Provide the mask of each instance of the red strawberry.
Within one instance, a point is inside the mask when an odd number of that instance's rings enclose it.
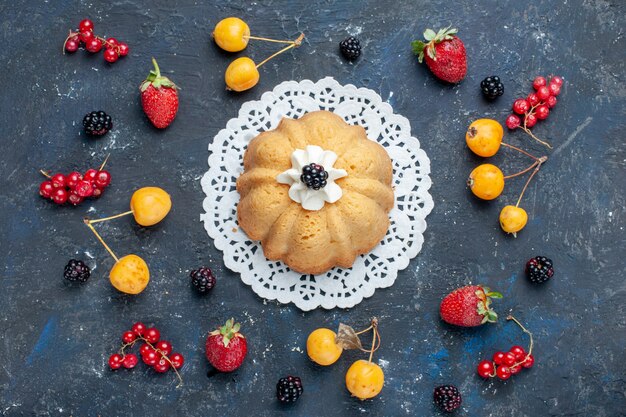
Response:
[[[490,308],[491,298],[502,298],[501,294],[497,292],[492,292],[486,287],[474,285],[459,288],[446,296],[442,301],[440,307],[440,314],[442,319],[446,322],[450,324],[466,327],[471,327],[478,326],[487,322],[495,322],[497,319],[497,313]]]
[[[178,94],[178,87],[170,80],[166,76],[161,76],[159,67],[154,57],[152,60],[155,70],[151,70],[148,76],[142,83],[140,87],[142,106],[145,113],[154,126],[161,129],[169,126],[175,118],[178,108],[179,103]]]
[[[234,319],[229,319],[225,325],[210,333],[207,338],[206,345],[206,357],[213,367],[222,372],[230,372],[235,370],[240,367],[247,353],[247,342],[244,336],[239,333],[240,323],[234,323]]]
[[[463,42],[456,36],[458,29],[449,27],[440,30],[436,34],[432,29],[428,29],[423,33],[427,43],[417,40],[412,42],[413,51],[418,57],[420,64],[425,59],[428,66],[435,76],[444,81],[451,83],[459,83],[465,76],[467,71],[466,52]]]

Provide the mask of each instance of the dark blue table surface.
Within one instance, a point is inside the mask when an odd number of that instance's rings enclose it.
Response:
[[[432,387],[446,382],[459,386],[465,399],[458,416],[575,416],[612,417],[625,414],[624,213],[625,167],[624,2],[607,0],[443,2],[407,1],[63,1],[18,1],[0,3],[2,78],[0,100],[0,137],[3,147],[0,162],[0,265],[0,414],[8,416],[244,416],[412,416],[439,415],[432,404]],[[375,90],[408,120],[431,160],[435,208],[429,217],[423,250],[392,286],[351,309],[303,313],[296,308],[262,300],[227,269],[199,220],[204,197],[199,180],[207,168],[207,145],[245,101],[256,99],[283,80],[319,79],[326,76]],[[550,158],[529,188],[523,204],[531,219],[516,239],[502,233],[496,221],[501,206],[516,199],[524,180],[513,179],[498,202],[483,203],[469,195],[464,178],[482,160],[468,153],[463,136],[470,121],[484,116],[504,120],[515,97],[528,93],[533,77],[555,73],[566,80],[556,108],[534,131],[556,145],[552,152],[530,141],[522,132],[506,133],[506,141]],[[506,295],[496,306],[502,316],[512,310],[535,335],[536,366],[506,382],[483,381],[474,374],[477,362],[526,339],[514,325],[504,323],[466,330],[445,326],[438,318],[438,303],[448,291],[468,283],[485,283]],[[319,326],[335,328],[340,321],[362,328],[371,316],[379,317],[383,343],[377,355],[387,381],[380,397],[363,403],[350,397],[344,386],[345,370],[361,355],[350,351],[335,366],[321,369],[308,360],[304,349],[308,333]],[[98,217],[126,210],[133,189],[156,184],[170,192],[175,206],[165,222],[148,229],[139,227],[128,217],[99,227],[118,253],[137,253],[148,261],[153,277],[148,289],[137,297],[122,295],[110,286],[107,277],[113,261],[80,221],[86,215]],[[255,35],[294,39],[301,30],[307,35],[304,45],[261,68],[261,82],[251,91],[235,95],[224,90],[223,73],[233,56],[217,50],[209,35],[218,19],[232,15],[246,19]],[[137,319],[157,326],[186,358],[183,387],[177,389],[174,374],[157,375],[142,365],[131,371],[110,372],[106,358],[118,348],[119,336]],[[469,71],[463,83],[452,87],[438,82],[412,55],[409,43],[428,27],[439,27],[455,25],[468,50]],[[107,153],[114,182],[101,199],[73,208],[57,207],[37,196],[40,168],[64,172],[98,166]],[[178,118],[165,132],[153,129],[140,108],[138,86],[149,70],[152,55],[182,90]],[[232,374],[212,374],[202,351],[206,333],[231,315],[240,320],[251,347],[244,366]],[[129,42],[132,54],[111,66],[85,52],[62,56],[64,34],[86,16],[94,20],[97,32]],[[539,253],[553,258],[557,272],[551,283],[533,287],[523,275],[523,263]],[[292,407],[281,407],[273,397],[276,380],[287,373],[302,376],[306,394]],[[99,141],[85,138],[80,125],[84,113],[102,108],[114,117],[115,129]],[[95,268],[89,282],[81,286],[66,286],[61,273],[68,258],[90,258]],[[204,263],[214,269],[219,283],[210,296],[198,297],[189,285],[188,272]],[[491,105],[481,98],[478,82],[495,73],[505,82],[505,95]],[[338,55],[338,42],[349,34],[357,34],[363,44],[363,56],[352,65]],[[527,159],[504,149],[492,160],[509,172],[527,164]],[[270,54],[276,46],[257,42],[242,53],[259,60]]]

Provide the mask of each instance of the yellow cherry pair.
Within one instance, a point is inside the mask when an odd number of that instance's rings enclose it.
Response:
[[[216,25],[212,34],[214,40],[219,47],[224,50],[230,52],[239,52],[246,48],[251,39],[277,43],[287,44],[289,45],[257,64],[249,57],[241,57],[234,60],[228,67],[225,73],[225,81],[227,89],[239,92],[247,90],[253,87],[259,82],[260,76],[258,69],[260,67],[275,57],[290,49],[300,46],[304,37],[303,33],[295,40],[278,40],[262,37],[251,36],[249,26],[241,19],[234,17],[229,17],[222,20]]]
[[[169,194],[159,187],[143,187],[133,193],[130,203],[130,211],[104,218],[94,220],[84,219],[85,223],[90,229],[116,262],[110,272],[109,276],[112,286],[121,292],[128,294],[140,294],[147,286],[150,279],[149,267],[142,258],[134,254],[130,254],[120,258],[117,257],[93,226],[95,224],[132,214],[136,222],[142,226],[153,226],[165,218],[171,209],[171,200]]]
[[[345,377],[346,388],[354,396],[362,400],[373,398],[381,392],[384,384],[384,374],[382,368],[372,361],[373,354],[380,345],[380,336],[377,329],[378,321],[374,317],[369,328],[357,333],[348,326],[340,325],[340,334],[343,328],[348,330],[339,339],[335,332],[326,328],[318,328],[311,333],[307,340],[307,354],[312,361],[323,366],[329,366],[338,360],[344,349],[359,349],[369,353],[369,360],[356,360],[348,370]],[[366,350],[361,347],[358,335],[372,330],[372,346],[370,350]]]

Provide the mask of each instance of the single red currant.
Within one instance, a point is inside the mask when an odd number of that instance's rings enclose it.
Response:
[[[517,115],[513,114],[512,114],[507,117],[507,118],[505,122],[507,127],[512,130],[520,126],[520,119]]]
[[[138,361],[138,359],[136,355],[132,353],[128,353],[130,354],[126,354],[123,360],[123,366],[128,369],[132,369],[133,368],[137,365]]]
[[[531,93],[527,96],[527,100],[530,105],[531,106],[535,106],[539,104],[541,102],[535,93]]]
[[[539,90],[540,87],[545,86],[546,86],[546,80],[544,77],[540,76],[539,76],[535,78],[533,82],[533,87],[535,90]]]
[[[72,32],[72,36],[71,36],[67,39],[72,40],[73,40],[77,42],[78,43],[80,43],[80,36],[79,38],[80,33],[78,33]]]
[[[541,86],[537,91],[537,96],[541,101],[545,101],[551,94],[549,88],[545,86]]]
[[[81,31],[79,37],[82,43],[83,42],[86,46],[93,38],[94,40],[95,36],[92,31],[88,31],[90,30],[86,31]]]
[[[100,51],[102,48],[102,42],[98,39],[94,37],[86,43],[86,47],[85,45],[86,50],[92,53],[96,53]]]
[[[79,40],[72,39],[68,39],[65,44],[65,50],[70,53],[76,52],[79,48]]]
[[[96,187],[94,188],[93,189],[93,195],[91,195],[95,198],[99,198],[102,195],[103,191],[101,188]]]
[[[75,171],[71,173],[66,177],[66,186],[70,188],[70,189],[74,189],[79,181],[83,179],[83,177],[81,173]]]
[[[65,203],[68,200],[69,194],[64,188],[56,188],[53,193],[52,195],[52,199],[55,203],[60,205]]]
[[[154,344],[158,342],[160,338],[160,332],[156,328],[152,327],[145,330],[144,335],[143,335],[147,342]]]
[[[502,380],[506,380],[510,378],[511,374],[511,373],[510,369],[506,366],[499,366],[496,371],[496,374],[498,378]]]
[[[508,367],[510,367],[516,363],[516,359],[514,355],[512,353],[508,352],[504,354],[504,355],[502,363]]]
[[[64,188],[66,185],[66,178],[63,174],[59,173],[57,173],[51,177],[51,180],[53,187],[58,188]]]
[[[510,367],[510,371],[511,375],[514,375],[520,372],[522,368],[519,364],[518,366],[516,366]]]
[[[496,365],[500,365],[504,363],[505,352],[496,352],[493,356],[493,361]]]
[[[561,77],[557,76],[553,76],[550,80],[550,83],[553,83],[559,86],[562,86],[563,82],[563,80]]]
[[[158,342],[157,342],[155,346],[155,349],[167,356],[171,353],[172,349],[172,347],[171,343],[167,341],[162,340]]]
[[[184,362],[184,358],[182,354],[178,353],[174,353],[170,356],[170,360],[172,364],[172,365],[175,369],[179,369],[183,366]]]
[[[51,181],[47,180],[41,183],[39,188],[39,192],[41,196],[47,198],[51,198],[53,193],[55,189]]]
[[[516,100],[515,101],[513,105],[513,111],[516,113],[521,115],[526,113],[530,108],[530,104],[529,103],[526,99],[521,98]]]
[[[494,376],[494,364],[490,361],[486,360],[482,360],[479,364],[477,368],[477,371],[479,375],[483,378],[489,378]]]
[[[528,355],[528,356],[524,362],[522,364],[523,367],[526,368],[531,368],[534,364],[534,359],[533,355]]]
[[[560,93],[560,86],[554,83],[550,83],[548,86],[548,88],[552,96],[558,96]]]
[[[119,57],[117,52],[113,49],[106,49],[104,52],[104,58],[107,62],[112,63],[116,62],[117,61]]]
[[[168,371],[170,367],[170,364],[166,359],[162,358],[153,366],[156,372],[160,373],[164,373]]]
[[[94,29],[94,25],[92,21],[88,19],[83,19],[79,24],[79,29],[81,32],[86,31],[93,31]]]
[[[94,189],[91,182],[84,179],[82,180],[77,182],[77,183],[74,189],[74,192],[78,195],[84,198],[92,196],[93,194]]]
[[[159,359],[160,355],[155,352],[155,351],[151,349],[151,350],[144,355],[142,355],[142,359],[145,364],[151,366],[152,366],[156,365]]]
[[[118,45],[118,52],[121,57],[127,56],[129,52],[129,47],[126,43],[122,42],[121,41]]]
[[[134,342],[137,336],[134,332],[130,331],[127,331],[123,333],[122,340],[126,344]]]
[[[537,121],[537,117],[533,113],[526,115],[525,120],[525,125],[527,128],[531,128],[536,125]]]
[[[115,49],[115,48],[119,43],[116,38],[110,37],[111,38],[107,38],[105,44],[106,49]]]
[[[549,115],[550,111],[547,105],[543,104],[538,106],[535,110],[535,112],[537,119],[542,120],[546,120]]]
[[[515,356],[516,361],[520,361],[523,360],[526,355],[526,353],[523,347],[516,345],[512,347],[511,348],[509,352]]]
[[[143,335],[146,329],[146,326],[141,322],[137,322],[135,323],[134,323],[131,329],[136,335],[141,336]],[[146,346],[148,345],[143,345]]]
[[[140,353],[142,357],[151,351],[155,351],[147,344],[143,344],[140,348]]]
[[[546,101],[547,106],[550,108],[552,108],[556,106],[557,102],[557,98],[554,96],[550,96]]]
[[[112,355],[111,355],[108,361],[109,367],[113,370],[119,369],[122,365],[123,357],[119,354],[114,354]]]
[[[68,200],[72,205],[76,206],[80,204],[84,199],[85,198],[81,197],[78,195],[73,191],[69,193]]]
[[[90,182],[95,182],[95,179],[97,175],[98,171],[94,169],[88,169],[83,176],[83,179]]]
[[[108,186],[110,184],[111,180],[111,176],[109,172],[107,171],[101,170],[103,171],[98,171],[98,172],[95,179],[95,183],[98,188],[104,188]]]

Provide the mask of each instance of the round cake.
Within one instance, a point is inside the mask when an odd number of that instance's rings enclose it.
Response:
[[[276,129],[261,133],[250,142],[244,156],[244,171],[237,181],[237,189],[240,195],[237,211],[239,225],[251,239],[261,241],[264,254],[268,259],[282,261],[295,271],[305,274],[320,274],[335,266],[347,268],[352,266],[357,256],[370,251],[384,238],[389,226],[389,212],[394,204],[391,161],[383,146],[367,138],[364,127],[348,125],[341,117],[326,111],[310,112],[297,120],[284,118]]]

